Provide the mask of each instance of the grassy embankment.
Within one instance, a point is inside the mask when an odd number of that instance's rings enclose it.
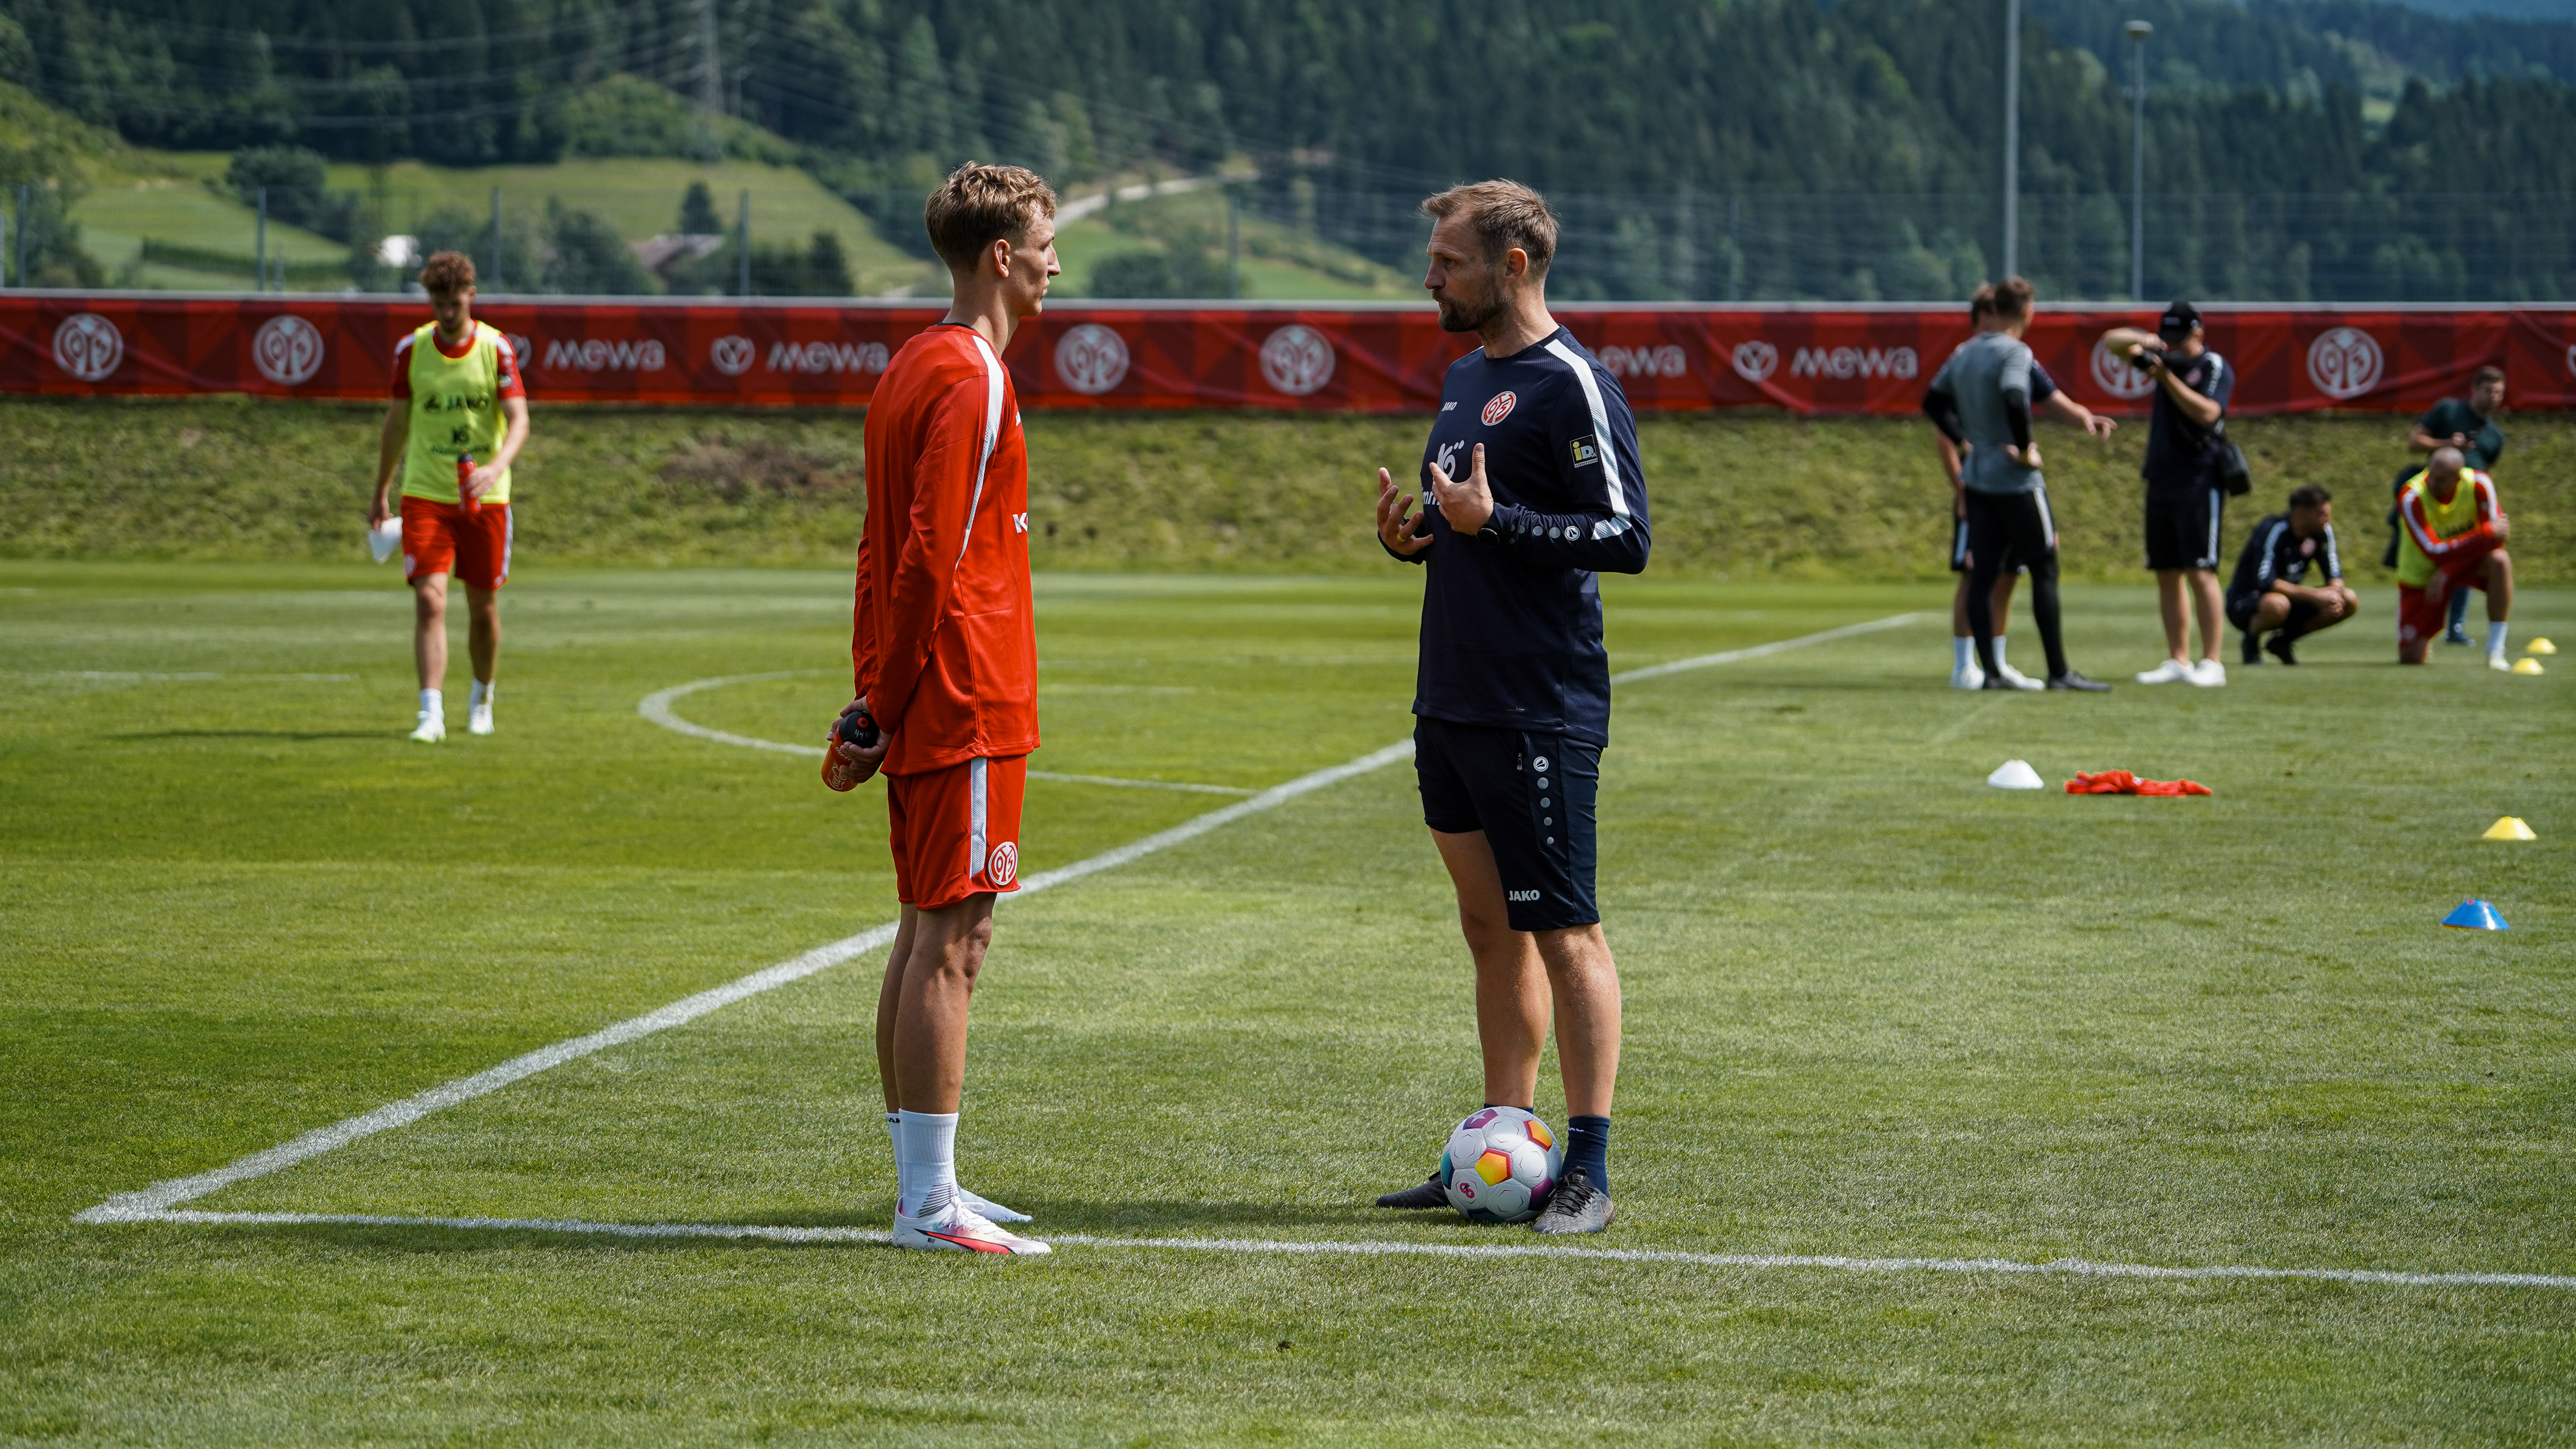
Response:
[[[370,405],[212,399],[67,401],[14,398],[0,402],[0,556],[322,561],[362,556],[358,525],[381,411]],[[1366,524],[1374,466],[1410,473],[1424,437],[1421,419],[1214,414],[1106,416],[1030,412],[1033,552],[1039,568],[1357,571],[1379,566]],[[542,407],[518,486],[522,559],[593,564],[833,565],[849,554],[863,497],[858,414]],[[1656,528],[1656,573],[1733,579],[1921,579],[1942,571],[1947,500],[1922,422],[1725,415],[1645,419],[1641,431]],[[2400,417],[2253,419],[2237,425],[2262,484],[2230,510],[2228,549],[2297,482],[2321,481],[2340,495],[2346,559],[2358,579],[2377,579],[2386,485],[2403,454]],[[2052,495],[2071,573],[2089,578],[2134,579],[2142,429],[2130,425],[2102,448],[2053,429],[2046,435]],[[2569,579],[2576,418],[2517,416],[2502,481],[2521,577],[2535,584]]]

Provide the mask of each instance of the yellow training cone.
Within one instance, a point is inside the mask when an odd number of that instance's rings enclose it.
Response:
[[[2555,644],[2546,638],[2535,638],[2526,644],[2526,653],[2533,655],[2554,655],[2557,651]]]
[[[2501,817],[2482,834],[2482,839],[2504,841],[2524,841],[2533,840],[2537,837],[2524,820],[2518,817]]]
[[[2540,675],[2544,673],[2543,667],[2536,658],[2526,657],[2514,663],[2509,672],[2522,675]]]

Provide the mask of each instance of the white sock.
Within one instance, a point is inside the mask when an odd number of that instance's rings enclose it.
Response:
[[[495,684],[476,681],[471,688],[469,696],[469,708],[482,708],[491,706]]]
[[[433,717],[443,717],[443,694],[441,690],[432,688],[419,690],[419,709],[424,716]]]
[[[2007,637],[1999,632],[1992,639],[1993,656],[1999,673],[2009,667],[2006,656]]]
[[[1974,641],[1972,637],[1954,637],[1954,671],[1963,671],[1974,661]]]
[[[2500,658],[2505,654],[2508,625],[2505,621],[2490,620],[2487,640],[2488,652],[2491,658]]]
[[[904,1196],[905,1176],[903,1168],[901,1125],[901,1115],[899,1111],[889,1111],[885,1115],[890,1142],[894,1150],[898,1180],[897,1185],[898,1203],[902,1203]]]
[[[898,1214],[927,1220],[944,1216],[955,1202],[954,1141],[959,1114],[901,1113],[897,1128],[899,1185]]]

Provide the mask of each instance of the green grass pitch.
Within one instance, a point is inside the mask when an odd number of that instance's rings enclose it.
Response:
[[[78,1225],[73,1214],[775,964],[891,916],[879,796],[831,797],[807,760],[676,735],[637,716],[648,692],[707,677],[803,671],[688,696],[679,712],[706,727],[786,742],[816,737],[845,694],[846,576],[824,571],[545,572],[512,586],[499,736],[411,747],[405,597],[386,572],[353,567],[1,562],[0,587],[0,1442],[1053,1444],[2558,1442],[2576,1419],[2576,1288],[1741,1267],[1670,1261],[1230,1253],[1082,1244],[1018,1264],[824,1245],[373,1226]],[[2392,667],[2388,589],[2360,623],[2216,691],[2123,687],[2105,699],[1948,692],[1946,588],[1608,581],[1614,663],[1627,669],[1914,612],[1916,623],[1622,687],[1603,791],[1602,905],[1626,983],[1628,1035],[1613,1160],[1621,1222],[1593,1247],[1711,1253],[2576,1274],[2569,673],[2499,677],[2455,649],[2424,671]],[[1530,1244],[1524,1233],[1377,1214],[1368,1196],[1418,1179],[1477,1087],[1464,951],[1400,763],[1003,909],[972,1048],[962,1163],[969,1182],[1066,1235],[1424,1245]],[[203,1210],[883,1228],[892,1186],[869,1048],[873,955],[190,1204]],[[1047,770],[1262,789],[1404,737],[1419,583],[1393,567],[1360,579],[1048,576],[1039,585]],[[1063,866],[1226,805],[1223,796],[1042,781],[1031,786],[1023,871]],[[2151,599],[2134,586],[2077,586],[2068,613],[2077,666],[2119,680],[2159,654]],[[2210,799],[2093,799],[1987,789],[2005,758],[2203,780]],[[2576,594],[2533,591],[2515,633],[2576,639]],[[2466,895],[2493,900],[2514,929],[2485,936],[2435,926]],[[2536,843],[2480,842],[2503,814],[2530,820]]]

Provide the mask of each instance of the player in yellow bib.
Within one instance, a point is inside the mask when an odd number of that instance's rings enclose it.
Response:
[[[398,480],[405,579],[415,592],[415,652],[420,690],[414,741],[433,744],[446,736],[442,686],[447,666],[446,599],[450,573],[464,582],[469,606],[469,648],[475,682],[469,701],[469,731],[480,736],[494,733],[493,690],[499,638],[498,591],[507,580],[512,544],[511,465],[529,434],[529,416],[519,361],[507,336],[470,316],[475,291],[473,262],[458,252],[430,256],[419,276],[436,318],[398,342],[369,521],[372,528],[394,515],[390,496]]]
[[[2433,451],[2426,468],[2400,488],[2398,512],[2402,529],[2398,567],[2400,661],[2407,664],[2425,663],[2430,643],[2444,631],[2448,596],[2453,589],[2475,588],[2487,594],[2489,668],[2502,672],[2510,668],[2505,652],[2513,590],[2511,560],[2503,546],[2511,532],[2489,474],[2467,466],[2463,451],[2446,445]]]

